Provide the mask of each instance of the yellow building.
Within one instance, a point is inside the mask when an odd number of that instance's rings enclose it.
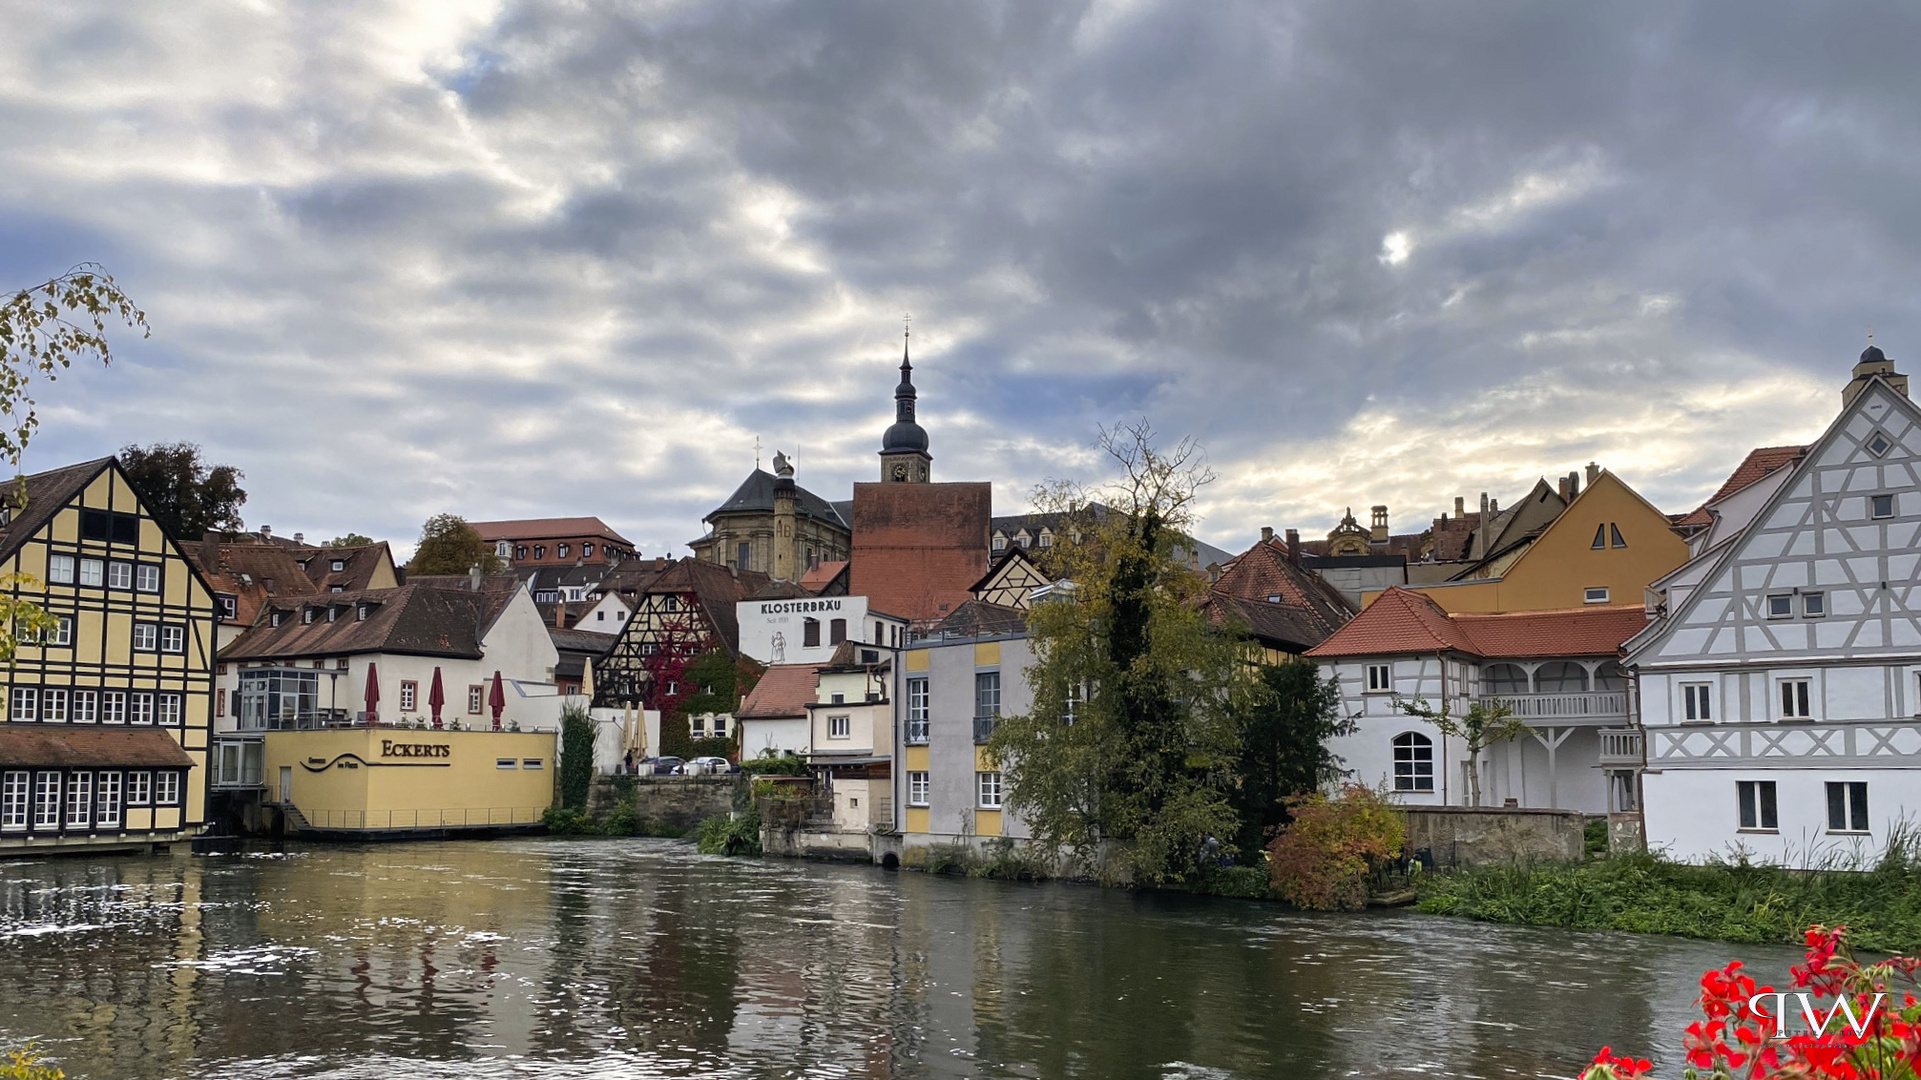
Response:
[[[1641,606],[1649,584],[1683,564],[1689,556],[1687,544],[1674,530],[1669,518],[1608,471],[1601,471],[1539,535],[1495,552],[1451,581],[1407,586],[1422,592],[1450,613],[1538,611],[1601,606]],[[1370,593],[1363,596],[1364,607],[1380,594]]]
[[[263,758],[273,798],[291,833],[405,834],[420,831],[495,831],[539,825],[553,797],[557,734],[550,732],[451,731],[384,727],[360,728],[265,732]]]
[[[6,720],[0,727],[0,850],[141,847],[191,838],[203,826],[216,619],[213,592],[144,506],[114,459],[106,458],[26,477],[23,490],[10,484],[0,498],[0,574],[14,597],[34,602],[58,620],[58,628],[38,643],[24,644],[4,676]]]

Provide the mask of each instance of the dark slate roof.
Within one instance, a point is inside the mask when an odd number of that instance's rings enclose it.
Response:
[[[558,651],[599,657],[609,653],[620,635],[576,630],[555,629],[550,627],[548,633]]]
[[[293,556],[304,564],[303,570],[319,592],[328,592],[337,585],[343,591],[360,591],[371,587],[374,574],[384,560],[390,568],[394,566],[388,544],[384,541],[371,544],[336,548],[328,547],[292,552]],[[346,564],[342,571],[334,571],[331,564],[338,559]]]
[[[1019,609],[992,604],[971,598],[961,604],[934,628],[933,636],[987,636],[1025,633],[1027,628],[1027,613]]]
[[[236,616],[232,623],[251,627],[264,606],[276,599],[291,603],[318,591],[299,565],[294,552],[284,547],[254,543],[226,544],[205,540],[182,546],[183,553],[198,568],[213,590],[236,596]]]
[[[274,628],[265,617],[220,653],[221,661],[317,658],[381,652],[469,659],[482,658],[481,639],[512,593],[434,587],[418,579],[396,589],[322,595],[286,603],[276,601],[269,609],[285,612],[280,626]],[[372,605],[366,620],[356,619],[356,608],[362,601]],[[313,606],[318,613],[312,623],[304,622],[301,610]],[[330,606],[340,609],[336,621],[328,622],[324,610]],[[516,589],[519,582],[507,578]]]
[[[774,475],[757,467],[726,500],[703,518],[703,522],[709,522],[723,514],[750,512],[772,513],[774,506]],[[796,484],[795,512],[798,516],[812,518],[843,529],[850,529],[849,520],[840,513],[834,505]]]
[[[111,457],[89,461],[24,477],[26,503],[0,533],[0,560],[12,556],[24,542],[47,524],[55,514],[104,471],[115,463]],[[0,492],[0,500],[10,507],[17,503],[19,492],[14,483],[9,481]]]

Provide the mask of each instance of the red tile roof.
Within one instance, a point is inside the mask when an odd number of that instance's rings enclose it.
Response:
[[[1263,540],[1234,558],[1219,580],[1213,583],[1205,606],[1209,618],[1218,624],[1230,621],[1244,623],[1258,639],[1303,650],[1319,644],[1354,616],[1346,599],[1317,575],[1290,561],[1282,544]]]
[[[849,594],[868,596],[870,607],[920,623],[939,621],[972,597],[969,589],[988,569],[991,484],[966,482],[927,484],[857,483],[854,487],[854,522]]]
[[[818,686],[818,673],[823,664],[770,665],[735,713],[736,719],[777,719],[806,717],[807,705],[816,701]]]
[[[834,578],[849,565],[844,559],[839,561],[824,561],[804,573],[798,584],[812,596],[833,582]]]
[[[1747,455],[1718,490],[1698,508],[1680,519],[1677,524],[1683,526],[1704,526],[1713,523],[1707,507],[1749,486],[1782,467],[1795,465],[1805,456],[1809,448],[1805,446],[1757,447]]]
[[[620,545],[631,548],[632,544],[597,517],[581,517],[467,522],[488,542],[506,540],[567,539],[577,537],[604,537],[617,541]]]
[[[1647,626],[1645,611],[1638,607],[1603,606],[1531,612],[1450,615],[1418,591],[1393,586],[1356,618],[1306,655],[1327,658],[1455,651],[1485,658],[1616,655],[1622,643]]]

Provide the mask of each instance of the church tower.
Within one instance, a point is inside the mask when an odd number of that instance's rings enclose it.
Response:
[[[1895,391],[1908,396],[1908,377],[1895,371],[1894,363],[1886,357],[1883,351],[1873,344],[1870,335],[1870,344],[1860,355],[1858,363],[1854,366],[1851,380],[1844,388],[1842,394],[1843,408],[1851,405],[1872,376],[1880,375]]]
[[[895,391],[897,421],[885,431],[881,452],[881,480],[885,483],[930,483],[931,456],[928,452],[928,435],[915,419],[917,393],[911,379],[912,371],[908,356],[907,336],[904,331],[903,359],[900,369],[902,378]]]

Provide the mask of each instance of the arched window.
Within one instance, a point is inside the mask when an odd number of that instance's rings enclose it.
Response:
[[[1394,791],[1430,792],[1434,791],[1433,741],[1424,734],[1409,731],[1393,737],[1394,779]]]

